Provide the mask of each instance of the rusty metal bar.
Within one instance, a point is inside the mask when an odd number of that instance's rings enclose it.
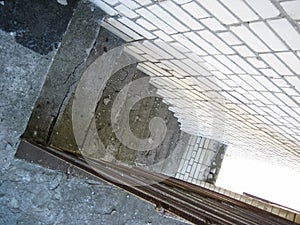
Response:
[[[283,224],[295,224],[294,223],[260,209],[234,199],[212,191],[183,181],[160,174],[153,173],[139,168],[131,168],[102,161],[85,158],[48,147],[39,146],[23,140],[16,154],[16,157],[25,159],[35,163],[38,163],[48,167],[57,168],[66,172],[70,166],[78,168],[77,174],[83,171],[85,176],[89,175],[106,181],[148,201],[195,224],[236,224],[259,225],[264,224],[268,225]]]

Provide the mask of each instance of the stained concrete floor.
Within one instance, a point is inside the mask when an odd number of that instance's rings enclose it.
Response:
[[[91,180],[85,178],[73,177],[61,172],[50,170],[37,165],[30,164],[24,161],[15,159],[14,155],[19,142],[20,136],[24,131],[36,99],[41,89],[48,68],[52,60],[55,50],[45,54],[41,54],[17,43],[13,32],[9,33],[0,30],[0,116],[0,224],[90,224],[103,224],[107,225],[128,224],[132,225],[139,224],[186,224],[163,216],[156,212],[154,206],[104,182]]]

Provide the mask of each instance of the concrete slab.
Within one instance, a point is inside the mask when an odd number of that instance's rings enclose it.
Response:
[[[68,174],[51,170],[19,160],[13,159],[21,135],[24,130],[37,97],[40,91],[50,64],[56,50],[41,54],[19,44],[15,40],[15,36],[0,30],[0,91],[1,95],[0,104],[0,224],[98,224],[171,224],[185,224],[165,217],[158,214],[152,205],[107,184],[102,182],[97,182],[92,180],[69,176]]]

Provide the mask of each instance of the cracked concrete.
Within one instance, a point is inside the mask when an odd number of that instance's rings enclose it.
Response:
[[[14,156],[20,137],[24,130],[37,97],[41,89],[46,74],[55,52],[54,50],[46,55],[39,54],[15,42],[14,36],[0,30],[0,91],[1,95],[0,104],[0,224],[42,224],[96,224],[111,225],[126,224],[130,225],[149,224],[185,224],[185,223],[164,217],[156,212],[154,206],[142,200],[104,182],[91,180],[86,178],[74,177],[64,173],[47,169],[37,165],[30,164],[24,161],[15,159]]]
[[[165,218],[156,213],[153,206],[144,202],[129,194],[105,183],[82,178],[70,177],[66,174],[46,169],[36,165],[31,165],[23,161],[17,160],[12,163],[6,174],[1,174],[0,199],[0,224],[102,224],[106,225],[125,224],[182,224],[182,223]]]
[[[100,23],[104,15],[104,11],[98,10],[91,11],[93,6],[85,1],[80,1],[74,13],[73,17],[63,38],[61,44],[62,47],[58,49],[57,53],[53,59],[53,62],[48,72],[47,78],[45,81],[44,86],[49,88],[43,88],[43,89],[36,103],[36,106],[31,116],[24,138],[29,140],[33,139],[39,143],[46,144],[50,141],[49,136],[53,128],[59,114],[65,107],[75,87],[75,85],[86,66],[85,62],[93,46],[94,42],[97,37],[100,27]],[[38,119],[39,123],[35,123]]]

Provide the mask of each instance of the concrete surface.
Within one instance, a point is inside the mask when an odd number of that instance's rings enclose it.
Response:
[[[53,60],[40,94],[37,100],[23,138],[33,142],[85,155],[117,161],[125,164],[146,166],[160,163],[159,167],[155,166],[157,172],[166,171],[167,165],[163,161],[173,153],[181,134],[179,123],[167,106],[158,95],[141,97],[140,102],[134,105],[130,112],[124,109],[116,116],[112,115],[112,106],[116,98],[126,85],[144,76],[145,82],[136,89],[145,91],[146,85],[155,94],[156,88],[149,84],[149,77],[142,72],[136,70],[136,59],[128,59],[129,55],[124,52],[120,46],[124,44],[123,40],[100,26],[105,15],[103,11],[86,1],[80,1],[62,39],[61,44]],[[150,120],[155,117],[161,118],[166,125],[166,136],[158,134],[162,126],[155,126],[156,132],[151,132]],[[183,153],[178,151],[176,159],[172,164],[174,176]],[[134,148],[119,140],[118,132],[127,135],[125,139],[131,144],[134,143]],[[90,118],[86,115],[96,115],[95,127],[90,127]],[[140,93],[131,93],[123,103],[128,106],[127,102],[135,96],[140,96]],[[94,135],[99,136],[104,145],[95,145]],[[158,143],[154,148],[144,149],[144,144]],[[109,71],[115,66],[113,76],[109,78]],[[97,76],[89,78],[89,71]],[[111,116],[118,120],[113,123]],[[147,143],[147,138],[151,138],[151,142]],[[132,66],[125,66],[124,63],[128,63]],[[96,97],[102,95],[100,101]],[[126,121],[127,113],[130,121]],[[86,93],[79,92],[87,89]],[[97,65],[105,59],[103,64]],[[87,86],[81,89],[82,84]],[[165,138],[158,141],[161,136]],[[171,169],[168,168],[168,175]]]
[[[163,1],[93,0],[96,4],[110,15],[103,24],[113,32],[129,40],[127,47],[131,54],[145,62],[139,64],[139,68],[152,77],[151,81],[159,90],[159,94],[164,97],[165,102],[172,105],[172,109],[181,124],[182,130],[188,133],[217,140],[228,145],[228,150],[237,157],[263,161],[293,169],[299,170],[300,154],[300,66],[300,22],[292,8],[297,6],[296,1],[283,0],[277,1],[259,1],[251,0],[231,1],[227,0],[213,1],[200,0],[194,1],[187,1],[169,0]]]
[[[15,36],[15,40],[19,43],[43,55],[46,55],[57,48],[63,36],[78,0],[69,0],[67,5],[58,4],[56,0],[46,1],[40,0],[24,1],[20,0],[8,1],[5,0],[0,6],[0,28],[7,32],[12,32]]]
[[[68,26],[67,30],[63,36],[60,46],[54,58],[50,68],[42,90],[37,101],[26,130],[24,134],[24,138],[47,145],[51,140],[51,134],[60,113],[64,110],[65,106],[68,101],[81,74],[87,66],[86,61],[98,35],[100,28],[101,21],[105,15],[105,13],[99,9],[94,10],[91,4],[86,1],[80,1]]]
[[[129,115],[131,130],[135,136],[143,139],[147,138],[151,135],[149,129],[149,122],[155,115],[165,120],[167,124],[167,131],[166,136],[158,147],[148,151],[138,151],[130,149],[120,142],[120,141],[116,136],[112,127],[111,111],[112,105],[117,95],[123,87],[132,81],[142,77],[146,77],[146,75],[141,72],[136,70],[136,65],[132,65],[124,68],[113,75],[108,81],[96,109],[96,125],[99,137],[104,144],[104,148],[98,151],[97,157],[108,159],[106,155],[109,153],[110,157],[108,158],[114,161],[117,160],[130,165],[151,165],[165,159],[174,149],[181,132],[177,121],[172,112],[168,111],[168,106],[162,102],[160,98],[150,97],[142,99],[139,103],[134,106]],[[56,126],[54,130],[51,145],[67,151],[79,151],[74,138],[72,124],[72,103],[73,99],[71,99]],[[126,129],[126,126],[121,125],[121,129]],[[110,150],[107,149],[108,145]]]
[[[13,159],[21,135],[24,131],[26,125],[37,97],[41,89],[46,74],[55,52],[52,51],[44,55],[29,49],[17,43],[13,35],[0,30],[0,91],[1,95],[0,104],[0,224],[103,224],[107,225],[112,224],[184,224],[184,223],[170,219],[158,214],[153,206],[123,191],[104,183],[76,177],[71,177],[67,174],[51,170],[19,160]]]

